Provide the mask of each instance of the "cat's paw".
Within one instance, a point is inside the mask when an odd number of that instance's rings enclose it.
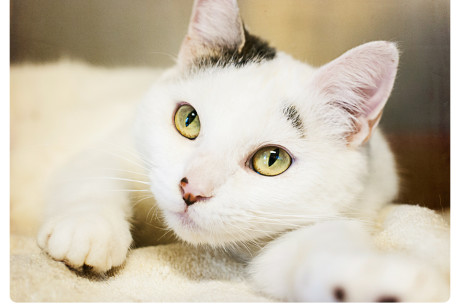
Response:
[[[51,218],[44,223],[39,231],[37,239],[38,245],[53,258],[58,261],[62,261],[72,268],[79,269],[85,265],[91,267],[93,272],[100,273],[107,271],[113,267],[121,265],[124,261],[132,241],[128,221],[113,220],[101,214],[94,214],[79,213]]]
[[[445,302],[449,296],[447,279],[436,269],[421,262],[416,259],[398,254],[384,254],[376,252],[341,254],[319,253],[313,254],[299,266],[293,276],[292,299],[296,301],[349,302]]]
[[[251,262],[250,271],[254,285],[266,294],[283,300],[307,302],[332,302],[336,301],[357,302],[397,301],[408,302],[437,302],[446,301],[449,296],[449,283],[448,276],[435,266],[407,254],[399,253],[383,253],[373,247],[371,237],[359,222],[343,221],[331,221],[320,223],[288,233],[272,242]]]

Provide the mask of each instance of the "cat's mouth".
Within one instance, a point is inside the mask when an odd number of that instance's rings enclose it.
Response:
[[[168,225],[172,229],[173,229],[177,236],[183,240],[193,244],[200,243],[208,243],[210,239],[212,240],[213,233],[209,231],[206,225],[203,224],[198,211],[197,212],[195,207],[192,206],[187,208],[180,211],[174,211],[168,210],[163,212]]]

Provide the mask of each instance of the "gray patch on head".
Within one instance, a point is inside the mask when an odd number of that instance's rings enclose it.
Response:
[[[290,120],[291,125],[300,132],[301,137],[304,137],[304,126],[300,116],[295,106],[293,105],[288,105],[283,108],[283,113],[286,117],[289,122]]]
[[[270,47],[268,43],[256,36],[252,35],[244,28],[245,42],[242,48],[230,47],[220,47],[215,53],[200,57],[195,60],[193,64],[194,68],[202,69],[210,67],[225,67],[229,66],[240,67],[250,63],[258,63],[274,59],[276,55],[276,49]]]

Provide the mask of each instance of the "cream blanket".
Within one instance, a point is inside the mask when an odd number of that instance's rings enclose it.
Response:
[[[10,284],[11,298],[17,302],[135,302],[139,301],[160,302],[188,302],[192,301],[211,302],[266,302],[275,301],[253,290],[245,277],[244,265],[236,262],[223,252],[206,248],[196,248],[180,244],[145,247],[131,251],[125,265],[104,278],[91,278],[68,269],[63,263],[54,261],[41,252],[34,241],[41,217],[44,190],[49,177],[65,160],[91,142],[115,127],[158,76],[158,71],[150,69],[105,69],[67,61],[52,64],[15,66],[11,70],[11,240]],[[381,213],[381,222],[374,240],[381,249],[395,249],[403,251],[418,240],[423,241],[427,228],[436,237],[449,235],[448,225],[445,219],[431,211],[414,206],[390,206]],[[440,258],[434,260],[442,270],[448,258]],[[443,243],[440,248],[449,248]]]

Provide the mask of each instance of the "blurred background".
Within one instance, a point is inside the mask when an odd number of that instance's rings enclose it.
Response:
[[[315,66],[324,64],[351,48],[366,42],[376,40],[388,40],[398,42],[402,53],[399,72],[394,91],[386,107],[381,124],[395,152],[402,181],[402,186],[398,202],[418,204],[439,210],[448,208],[450,203],[450,1],[443,0],[239,0],[241,13],[247,27],[251,32],[268,40],[273,46]],[[12,64],[55,61],[64,58],[76,59],[100,66],[119,67],[126,66],[167,67],[172,65],[186,31],[192,7],[192,0],[10,0],[10,51]]]

